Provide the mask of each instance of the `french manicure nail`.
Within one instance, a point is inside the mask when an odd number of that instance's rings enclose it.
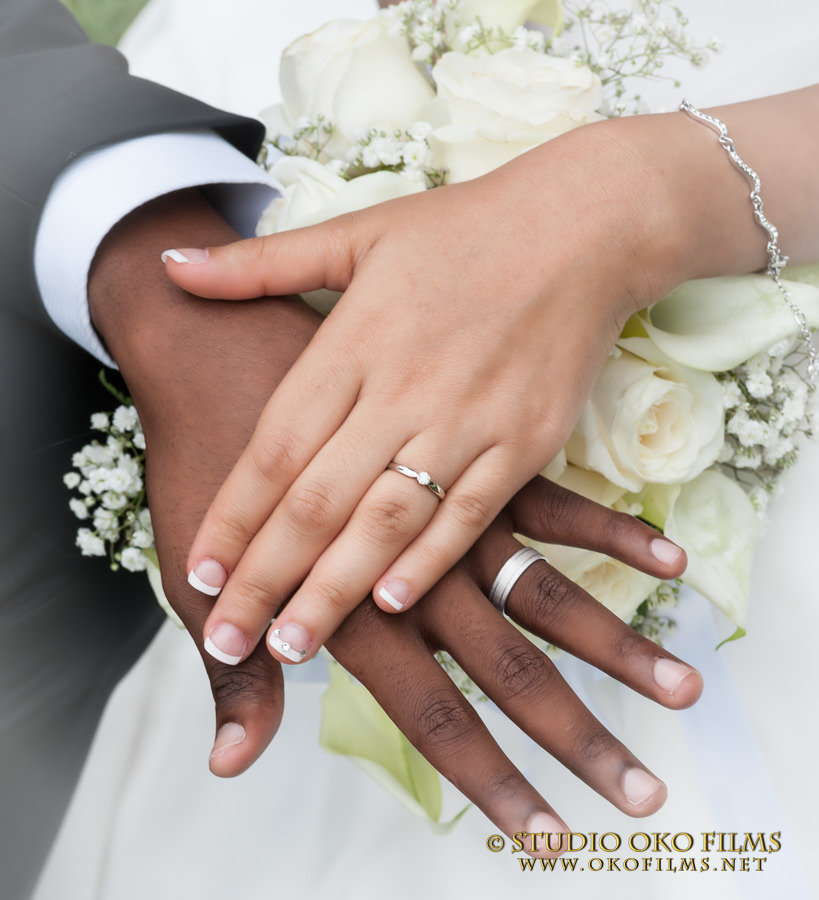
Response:
[[[379,597],[386,602],[393,608],[398,611],[402,610],[406,606],[410,599],[408,586],[401,581],[391,580],[386,582],[378,591]]]
[[[204,644],[205,649],[212,657],[228,665],[236,665],[243,659],[247,652],[249,642],[243,633],[233,625],[225,622],[220,622],[214,627],[206,638]]]
[[[212,760],[221,756],[230,748],[240,744],[246,739],[246,733],[244,728],[240,725],[236,723],[227,723],[220,728],[218,732],[209,758]]]
[[[280,627],[276,627],[269,635],[269,645],[280,654],[292,662],[299,663],[306,657],[311,643],[307,632],[300,626],[294,623],[286,623]]]
[[[188,264],[199,264],[203,263],[209,259],[209,253],[208,249],[188,248],[182,249],[170,249],[163,252],[160,257],[162,262],[166,264],[169,259],[177,263]]]
[[[207,558],[200,561],[188,575],[188,583],[197,590],[209,596],[217,596],[221,591],[227,579],[227,574],[223,566],[213,559]]]
[[[550,814],[543,812],[538,812],[530,819],[526,829],[529,834],[537,835],[534,846],[537,853],[559,853],[563,848],[563,836],[566,832],[566,828],[562,825]],[[527,851],[531,856],[532,847],[527,838]]]
[[[688,677],[693,674],[693,670],[688,667],[674,661],[663,658],[658,658],[655,663],[653,669],[653,677],[656,684],[670,695],[673,695],[681,683]]]
[[[671,542],[662,538],[656,538],[651,541],[650,548],[652,553],[657,560],[667,565],[674,565],[680,561],[683,551]]]
[[[623,790],[626,797],[632,805],[642,805],[652,798],[663,786],[662,782],[641,769],[633,768],[626,771],[623,781]]]

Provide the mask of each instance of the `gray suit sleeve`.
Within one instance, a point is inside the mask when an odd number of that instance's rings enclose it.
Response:
[[[113,48],[91,43],[68,12],[55,0],[0,0],[0,259],[0,268],[7,283],[0,302],[19,313],[46,318],[38,299],[33,270],[33,246],[40,214],[54,179],[79,154],[98,147],[147,134],[197,127],[214,129],[246,154],[255,155],[264,131],[260,123],[225,113],[158,85],[129,75],[124,58]]]
[[[73,545],[77,520],[70,515],[61,479],[73,452],[89,440],[88,415],[109,405],[111,399],[95,385],[98,364],[53,329],[39,299],[33,272],[33,248],[40,212],[55,177],[78,153],[121,139],[178,128],[205,127],[215,129],[246,153],[253,154],[261,137],[261,125],[223,113],[160,87],[129,76],[123,58],[113,49],[91,44],[57,0],[0,0],[0,401],[0,899],[21,900],[29,896],[72,793],[100,715],[112,689],[145,648],[163,619],[142,575],[109,572],[103,561],[83,559]]]

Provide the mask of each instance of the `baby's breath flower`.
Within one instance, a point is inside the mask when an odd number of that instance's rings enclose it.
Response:
[[[106,549],[103,540],[86,528],[82,528],[78,530],[76,538],[76,545],[80,550],[83,556],[93,556],[104,557],[106,554]]]
[[[107,491],[100,497],[103,508],[116,512],[125,509],[128,505],[128,496],[113,491]]]
[[[154,539],[152,531],[150,531],[143,529],[136,529],[131,538],[131,542],[132,546],[143,549],[151,547],[153,545]]]
[[[153,534],[150,524],[150,514],[144,506],[144,437],[136,410],[132,405],[123,402],[113,413],[95,413],[91,418],[92,427],[106,435],[104,444],[97,440],[92,441],[72,456],[72,463],[77,471],[67,473],[63,480],[69,490],[76,490],[80,496],[69,499],[69,506],[77,517],[84,520],[91,519],[93,528],[80,528],[77,533],[76,542],[84,556],[109,556],[112,568],[124,567],[133,571],[143,571],[147,562],[141,550],[153,547]],[[111,392],[121,396],[101,377]]]
[[[78,519],[83,520],[87,519],[89,516],[89,510],[87,504],[82,500],[78,498],[73,498],[69,500],[69,506],[71,510]]]
[[[121,565],[130,572],[138,572],[145,571],[147,567],[147,559],[141,549],[130,546],[123,549],[120,559]]]
[[[115,410],[113,418],[113,427],[122,432],[135,430],[140,426],[136,409],[132,406],[121,405]]]

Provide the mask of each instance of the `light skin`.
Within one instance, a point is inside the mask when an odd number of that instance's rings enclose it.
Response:
[[[270,399],[242,456],[212,503],[192,544],[187,566],[220,595],[204,631],[238,659],[252,651],[279,609],[276,625],[297,652],[285,657],[274,640],[268,649],[285,663],[310,658],[369,592],[385,613],[408,609],[464,554],[504,506],[561,449],[626,318],[689,278],[754,271],[766,265],[766,235],[753,218],[747,179],[734,168],[713,131],[683,113],[596,122],[555,139],[481,178],[394,201],[311,228],[209,249],[181,249],[183,261],[167,261],[171,280],[202,297],[242,298],[300,292],[326,286],[346,293]],[[780,228],[781,244],[794,263],[819,258],[819,183],[812,177],[819,125],[819,89],[809,89],[711,111],[726,122],[740,152],[762,178],[766,212]],[[391,460],[430,473],[448,492],[442,502],[410,479],[386,469]]]
[[[201,651],[215,699],[217,735],[209,764],[216,775],[233,776],[245,770],[262,752],[278,728],[284,706],[280,664],[260,646],[236,667],[218,662],[203,650],[203,626],[214,602],[186,583],[186,552],[202,514],[247,441],[265,401],[316,329],[317,317],[298,302],[206,303],[192,298],[166,280],[157,253],[171,239],[205,243],[230,241],[236,235],[195,192],[154,202],[128,217],[109,236],[98,253],[88,287],[93,320],[120,366],[144,423],[148,450],[148,488],[165,589]],[[661,577],[672,577],[684,567],[684,553],[665,563],[656,556],[657,533],[629,517],[600,508],[541,479],[527,486],[505,509],[475,551],[404,617],[387,616],[372,603],[364,603],[345,620],[327,647],[373,694],[421,752],[509,835],[521,830],[564,830],[565,823],[495,744],[475,713],[434,660],[433,651],[445,647],[510,717],[551,753],[623,811],[640,817],[658,809],[665,797],[665,786],[587,712],[547,660],[489,604],[484,595],[501,565],[518,546],[511,532],[597,548]],[[508,612],[523,625],[601,667],[641,693],[672,709],[691,705],[701,692],[701,676],[665,651],[643,639],[543,562],[526,571],[509,598]]]

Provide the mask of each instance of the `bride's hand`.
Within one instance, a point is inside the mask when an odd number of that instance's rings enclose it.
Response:
[[[475,181],[433,190],[306,229],[203,251],[172,253],[167,269],[174,282],[201,296],[242,298],[330,287],[347,292],[268,403],[248,446],[205,517],[188,557],[193,583],[212,595],[223,591],[206,626],[209,647],[224,660],[246,658],[286,599],[270,647],[283,662],[311,658],[344,618],[369,592],[387,613],[411,606],[460,559],[510,498],[555,456],[566,440],[592,384],[628,315],[677,281],[679,272],[658,262],[665,250],[657,158],[626,141],[617,122],[578,129]],[[414,480],[387,468],[393,462],[428,475],[447,492],[443,500]]]
[[[558,675],[551,662],[490,605],[485,596],[503,563],[518,547],[515,530],[545,541],[566,541],[598,549],[663,578],[681,571],[685,556],[648,527],[627,516],[606,510],[539,478],[519,493],[467,560],[437,586],[429,598],[401,618],[387,616],[367,602],[354,611],[329,644],[336,657],[366,685],[424,755],[506,832],[564,830],[563,822],[503,754],[432,654],[445,647],[510,717],[600,793],[627,813],[644,816],[663,802],[666,788],[589,714]],[[202,651],[202,630],[211,602],[186,584],[185,554],[199,518],[240,451],[271,388],[314,331],[316,317],[296,303],[194,304],[160,276],[153,244],[168,230],[194,236],[202,229],[217,229],[206,206],[193,199],[160,201],[128,217],[105,244],[89,281],[94,319],[119,362],[139,408],[147,434],[151,504],[166,591]],[[675,709],[691,704],[699,694],[702,682],[695,671],[637,634],[542,561],[526,571],[510,593],[507,612],[524,626],[605,670],[644,695]],[[223,776],[239,774],[261,754],[277,729],[283,708],[283,686],[279,664],[261,646],[238,666],[227,666],[203,653],[216,704],[217,737],[211,760],[212,771]],[[198,427],[205,417],[219,424],[204,441]],[[265,329],[276,329],[277,351],[271,354]],[[214,354],[222,354],[218,368],[209,363]]]

